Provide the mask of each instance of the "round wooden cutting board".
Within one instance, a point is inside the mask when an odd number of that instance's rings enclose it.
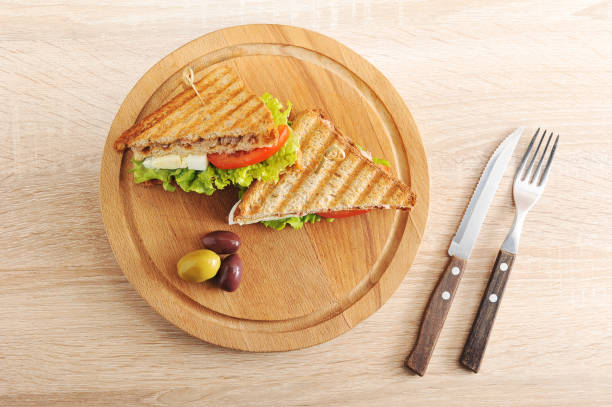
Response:
[[[429,206],[429,180],[425,151],[416,126],[402,98],[383,75],[359,55],[328,37],[300,28],[276,25],[247,25],[228,28],[205,35],[183,46],[160,61],[143,76],[125,99],[110,129],[102,160],[100,182],[101,205],[107,234],[116,258],[127,278],[153,308],[176,326],[205,341],[227,347],[250,351],[285,351],[319,344],[345,332],[376,311],[395,291],[411,266],[424,232]],[[112,147],[114,140],[135,122],[158,108],[184,88],[180,75],[186,66],[192,66],[198,79],[210,67],[217,64],[232,66],[256,94],[270,93],[283,101],[292,101],[295,113],[310,108],[322,109],[343,133],[373,153],[390,161],[392,169],[417,194],[417,203],[411,212],[376,210],[362,216],[306,225],[303,229],[275,231],[262,225],[228,226],[226,220],[229,210],[238,197],[235,189],[228,188],[209,197],[195,193],[165,192],[160,186],[149,188],[135,184],[129,171],[131,153],[119,154]],[[229,294],[208,283],[192,284],[180,280],[176,273],[176,262],[185,253],[202,247],[200,237],[208,232],[221,229],[230,230],[242,236],[240,253],[244,266],[243,282],[237,291]]]

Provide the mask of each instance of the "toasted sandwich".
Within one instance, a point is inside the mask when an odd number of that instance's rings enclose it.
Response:
[[[381,165],[375,162],[370,155],[338,131],[333,124],[318,111],[311,110],[302,113],[296,117],[292,124],[292,128],[300,140],[301,150],[301,160],[281,175],[277,183],[258,181],[252,184],[233,208],[229,216],[229,223],[241,225],[262,222],[268,226],[281,229],[287,224],[298,228],[305,222],[314,222],[322,217],[333,218],[357,214],[376,208],[409,210],[415,203],[415,194],[411,192],[410,187],[392,175]]]
[[[162,183],[165,189],[172,191],[174,182],[184,190],[209,194],[230,184],[246,187],[255,179],[274,181],[283,170],[296,161],[299,146],[288,125],[287,120],[291,106],[283,111],[281,103],[268,94],[258,97],[251,92],[234,70],[226,66],[219,66],[206,73],[204,77],[182,92],[156,111],[135,124],[127,130],[115,141],[114,146],[117,151],[131,150],[133,154],[133,170],[135,182]]]

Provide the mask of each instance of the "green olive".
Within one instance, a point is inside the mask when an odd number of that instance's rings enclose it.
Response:
[[[205,249],[200,250],[196,250],[186,254],[177,262],[177,271],[180,278],[186,281],[197,283],[200,283],[213,277],[217,274],[220,266],[220,257],[215,252]]]

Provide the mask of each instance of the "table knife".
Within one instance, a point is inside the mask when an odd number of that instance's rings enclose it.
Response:
[[[451,242],[448,252],[450,259],[432,294],[424,312],[421,324],[415,345],[405,361],[405,366],[423,377],[449,310],[459,283],[489,207],[522,133],[524,128],[519,128],[506,137],[497,148],[490,158],[481,176],[475,189],[455,235]]]

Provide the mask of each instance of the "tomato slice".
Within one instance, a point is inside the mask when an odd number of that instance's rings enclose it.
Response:
[[[216,167],[222,169],[232,169],[244,167],[258,163],[265,160],[277,152],[287,141],[289,136],[289,129],[287,125],[279,125],[278,128],[279,135],[278,142],[274,145],[270,147],[265,147],[254,149],[250,151],[242,151],[230,154],[223,153],[211,154],[208,155],[209,162]]]
[[[366,213],[370,211],[370,209],[358,209],[354,210],[347,210],[335,211],[323,212],[317,213],[319,216],[327,218],[343,218],[360,215]]]

